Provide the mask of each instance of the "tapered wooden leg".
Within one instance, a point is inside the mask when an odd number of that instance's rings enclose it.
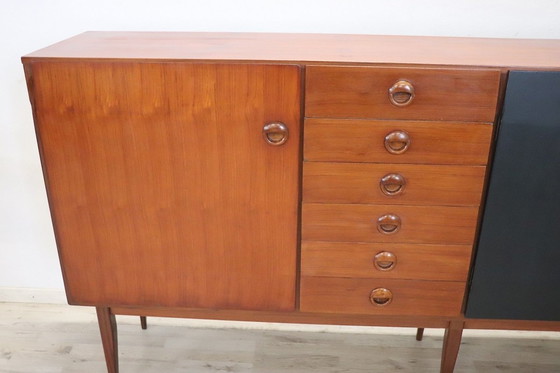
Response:
[[[452,373],[454,369],[455,365],[457,359],[463,331],[464,321],[458,320],[454,320],[449,322],[447,329],[446,327],[443,343],[442,353],[441,368],[441,373]]]
[[[96,307],[98,320],[105,357],[108,373],[118,373],[119,370],[118,365],[118,353],[117,330],[116,319],[114,314],[112,314],[111,309],[107,307]]]
[[[417,331],[416,335],[416,339],[417,341],[421,341],[423,337],[424,329],[425,328],[418,328]]]
[[[144,331],[145,330],[147,329],[147,320],[146,316],[140,316],[141,327]]]

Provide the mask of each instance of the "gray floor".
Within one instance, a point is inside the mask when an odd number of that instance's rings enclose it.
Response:
[[[219,322],[148,318],[148,331],[141,331],[137,317],[118,317],[121,373],[230,372],[296,373],[373,372],[438,372],[442,335],[442,330],[427,330],[423,342],[414,341],[414,329],[380,328],[354,328],[350,327],[326,328],[338,332],[324,332],[325,327],[288,325],[243,323],[235,324]],[[55,305],[12,303],[0,303],[0,373],[106,373],[94,310],[90,308]],[[466,331],[456,369],[457,373],[476,372],[560,372],[560,333],[492,332]]]

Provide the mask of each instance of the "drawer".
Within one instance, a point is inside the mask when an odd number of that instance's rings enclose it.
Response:
[[[486,123],[447,122],[398,121],[353,120],[330,119],[305,119],[304,159],[310,161],[366,162],[385,163],[406,163],[484,165],[488,162],[488,155],[492,137],[493,125]],[[387,137],[387,147],[395,146],[391,138],[403,132],[409,138],[409,145],[404,152],[397,154],[391,153],[384,144]]]
[[[300,304],[300,310],[304,312],[319,312],[357,314],[388,315],[454,316],[460,315],[465,287],[465,282],[431,281],[416,281],[412,280],[339,278],[323,277],[302,277],[301,281]],[[389,290],[392,294],[391,302],[382,305],[373,304],[370,298],[372,291],[380,288]]]
[[[303,175],[303,202],[338,203],[374,203],[389,204],[479,206],[485,175],[485,167],[481,166],[419,165],[396,164],[338,163],[304,162]]]
[[[324,66],[308,66],[306,70],[306,80],[305,117],[393,119],[439,120],[474,121],[493,122],[495,118],[501,73],[498,69],[472,69],[364,67]],[[396,100],[391,103],[391,96]]]
[[[303,241],[301,251],[301,270],[302,276],[350,277],[358,278],[435,280],[454,281],[466,281],[468,274],[471,257],[472,245],[440,245],[359,243],[335,242],[311,242]]]
[[[302,207],[302,240],[309,241],[364,242],[426,243],[443,244],[461,244],[472,245],[477,221],[478,207],[420,206],[326,204],[304,203]],[[389,234],[380,232],[378,225],[378,218],[387,217],[383,222],[383,227],[389,232],[398,225],[398,231]],[[391,216],[400,220],[400,224],[390,221]]]

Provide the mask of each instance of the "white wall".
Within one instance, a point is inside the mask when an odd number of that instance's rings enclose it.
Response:
[[[62,289],[62,282],[42,179],[29,104],[19,56],[86,30],[154,30],[349,33],[534,38],[560,38],[560,1],[556,0],[403,0],[395,1],[353,0],[287,0],[281,1],[259,0],[242,1],[220,0],[156,0],[1,0],[0,9],[0,287],[43,288]]]

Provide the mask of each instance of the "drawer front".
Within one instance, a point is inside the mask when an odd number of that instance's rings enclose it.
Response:
[[[500,71],[496,69],[467,69],[360,67],[322,66],[308,66],[306,70],[306,117],[355,118],[435,120],[478,121],[492,122],[495,118],[500,78]],[[391,102],[390,89],[393,89],[393,97],[407,106],[398,106]],[[400,99],[408,94],[406,90],[413,95],[410,101]],[[399,85],[396,82],[406,82]]]
[[[316,204],[310,203],[304,203],[302,207],[302,239],[310,241],[363,242],[391,242],[414,243],[457,244],[472,244],[475,231],[478,211],[477,207],[419,206],[381,205]],[[389,231],[395,228],[390,221],[391,216],[397,217],[401,221],[397,232],[389,234],[381,233],[378,228],[378,219],[385,217],[382,227]]]
[[[471,245],[436,245],[402,244],[387,243],[383,244],[369,243],[325,242],[304,242],[302,243],[301,262],[301,276],[347,277],[385,279],[403,279],[457,281],[466,281],[471,258]]]
[[[390,164],[342,163],[304,162],[303,181],[303,202],[365,204],[372,203],[392,204],[478,206],[480,201],[484,181],[485,167],[479,166],[447,166]]]
[[[486,165],[488,158],[488,154],[492,136],[493,126],[488,123],[446,122],[397,121],[325,119],[315,119],[307,118],[305,122],[304,159],[310,161],[368,162],[381,163],[446,164],[477,165]],[[396,131],[405,132],[411,140],[407,150],[399,154],[390,153],[385,145],[385,138]]]
[[[300,310],[306,312],[324,312],[358,314],[387,315],[455,316],[460,314],[466,284],[462,282],[434,281],[419,281],[388,279],[366,279],[319,277],[301,277]],[[380,288],[389,290],[392,294],[391,301],[384,305],[374,305],[370,299],[372,291]]]

